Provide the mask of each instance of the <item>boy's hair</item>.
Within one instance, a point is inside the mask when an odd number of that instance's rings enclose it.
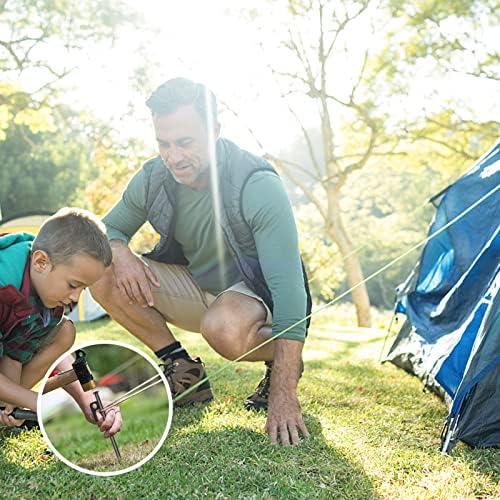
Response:
[[[47,253],[53,266],[66,263],[74,256],[80,254],[86,254],[103,263],[106,268],[112,263],[112,252],[106,234],[106,230],[104,225],[97,216],[86,210],[72,207],[65,207],[49,218],[43,223],[38,234],[32,244],[32,251],[41,250]]]
[[[164,83],[157,88],[146,101],[146,104],[149,108],[154,116],[169,114],[174,112],[182,106],[187,105],[194,104],[195,108],[205,123],[217,123],[217,105],[215,96],[212,91],[202,84],[183,78],[174,78]]]

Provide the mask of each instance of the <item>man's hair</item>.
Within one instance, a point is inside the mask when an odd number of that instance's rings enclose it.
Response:
[[[103,263],[106,268],[112,263],[112,252],[106,234],[106,230],[104,225],[97,216],[86,210],[72,207],[65,207],[49,218],[43,223],[38,234],[32,244],[32,251],[42,250],[46,252],[54,266],[68,262],[76,255],[88,255]]]
[[[146,104],[149,108],[154,116],[169,114],[174,112],[182,106],[194,104],[195,108],[205,123],[209,124],[209,119],[213,123],[217,123],[217,105],[215,96],[212,91],[202,84],[183,78],[174,78],[164,83],[157,88],[146,101]]]

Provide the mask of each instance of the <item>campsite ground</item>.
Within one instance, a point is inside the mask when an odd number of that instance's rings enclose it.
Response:
[[[420,382],[392,366],[379,364],[378,359],[385,333],[383,329],[363,330],[341,325],[343,314],[338,310],[320,314],[314,319],[304,356],[306,368],[300,387],[304,416],[312,437],[297,448],[271,447],[263,430],[265,416],[242,410],[241,402],[261,377],[263,367],[251,364],[232,364],[212,382],[217,397],[207,408],[176,409],[170,434],[157,455],[139,469],[124,475],[106,478],[89,476],[75,471],[44,452],[45,444],[37,431],[16,435],[0,432],[0,483],[3,487],[0,496],[23,498],[166,498],[207,497],[229,498],[500,498],[500,450],[473,450],[463,445],[458,445],[448,457],[438,452],[440,430],[447,410],[435,396],[423,392]],[[122,340],[138,347],[139,343],[110,320],[79,326],[78,342],[101,339]],[[201,355],[212,373],[227,363],[197,341],[197,335],[181,333],[182,340],[193,354]],[[125,422],[124,433],[127,427],[135,429],[137,448],[145,444],[138,423]],[[99,451],[90,458],[98,462],[109,460],[108,451]],[[386,325],[387,316],[376,319],[377,328]]]

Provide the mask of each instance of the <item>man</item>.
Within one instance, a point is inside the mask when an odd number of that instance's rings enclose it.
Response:
[[[116,320],[153,350],[165,364],[165,371],[175,398],[194,385],[201,383],[177,401],[177,405],[210,401],[213,395],[200,358],[193,359],[173,336],[166,323],[200,333],[213,349],[229,360],[237,359],[266,340],[288,328],[283,335],[245,356],[244,361],[266,361],[266,375],[255,391],[245,402],[247,408],[268,409],[266,428],[274,445],[280,438],[283,445],[299,443],[299,433],[308,436],[295,390],[302,371],[301,352],[306,333],[306,321],[299,322],[310,312],[310,297],[298,250],[297,234],[290,203],[279,177],[270,164],[219,137],[215,97],[205,86],[177,77],[161,85],[146,102],[151,111],[160,155],[146,162],[131,179],[120,200],[104,218],[113,251],[113,268],[92,290],[93,295]],[[148,220],[162,238],[154,250],[141,259],[128,248],[129,239]]]

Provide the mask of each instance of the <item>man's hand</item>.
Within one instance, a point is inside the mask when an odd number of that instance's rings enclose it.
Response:
[[[271,392],[269,400],[268,414],[265,429],[270,436],[271,444],[275,445],[278,441],[278,436],[283,446],[287,446],[291,444],[295,445],[300,442],[300,434],[305,437],[309,437],[309,433],[302,418],[300,405],[295,391],[285,391],[277,389],[274,394]]]
[[[303,344],[298,341],[283,339],[276,339],[269,398],[268,415],[265,430],[270,436],[271,444],[277,444],[279,438],[283,446],[294,445],[300,443],[300,434],[306,438],[310,436],[302,418],[300,404],[298,400],[296,390],[301,371],[301,355]]]
[[[0,410],[0,426],[9,426],[7,427],[19,426],[23,424],[25,420],[21,420],[13,418],[10,414],[15,408],[13,405],[6,405],[4,410]]]
[[[154,305],[154,301],[151,289],[151,286],[160,287],[160,284],[152,270],[140,257],[133,253],[125,243],[118,240],[113,240],[111,244],[113,251],[113,262],[116,282],[121,292],[128,300],[130,304],[137,304],[145,307]]]

